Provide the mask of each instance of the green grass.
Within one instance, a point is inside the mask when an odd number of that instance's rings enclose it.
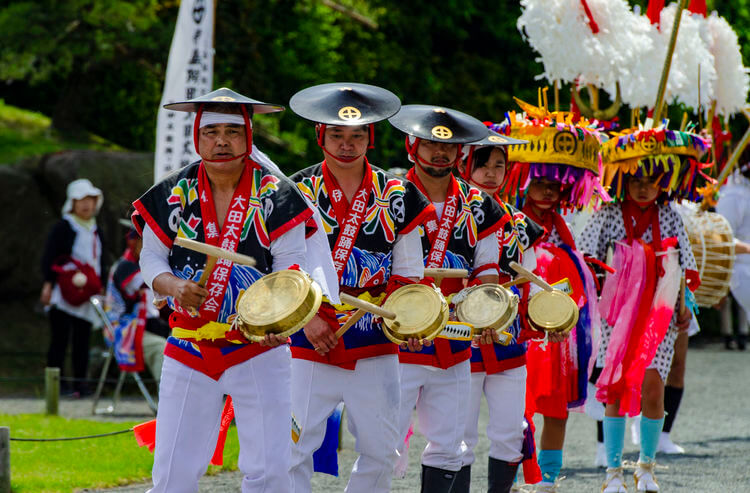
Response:
[[[101,488],[118,486],[146,480],[150,477],[153,457],[147,448],[138,446],[132,433],[92,439],[58,442],[23,442],[11,441],[11,487],[13,493],[30,492],[72,492],[82,488]],[[124,422],[112,423],[25,414],[21,415],[0,414],[0,426],[9,426],[11,438],[49,438],[79,436],[106,433],[130,428],[139,422]],[[237,469],[238,445],[236,428],[231,427],[226,441],[224,467],[209,466],[209,475],[223,470],[233,470]]]
[[[119,149],[119,147],[93,134],[87,135],[86,142],[65,140],[51,126],[51,119],[43,114],[7,105],[0,98],[0,164],[12,163],[26,157],[40,155],[70,149],[90,148],[95,149]]]

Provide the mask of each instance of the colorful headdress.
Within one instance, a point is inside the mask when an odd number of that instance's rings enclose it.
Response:
[[[669,130],[664,127],[653,129],[630,129],[620,133],[615,133],[602,147],[602,156],[604,167],[602,182],[615,200],[623,200],[625,196],[624,176],[629,175],[637,177],[649,176],[658,177],[658,184],[664,194],[662,198],[667,200],[683,198],[693,201],[697,200],[699,196],[696,185],[696,176],[701,175],[710,180],[702,171],[713,163],[702,164],[698,161],[710,148],[709,143],[699,135],[690,132]]]
[[[560,182],[564,192],[560,204],[561,209],[577,209],[611,200],[600,184],[598,177],[601,171],[600,147],[603,134],[593,125],[583,119],[573,123],[573,114],[564,112],[549,112],[543,107],[537,107],[516,99],[520,106],[526,110],[526,116],[512,112],[508,113],[506,122],[490,126],[491,129],[518,139],[527,140],[527,144],[508,146],[508,161],[512,163],[501,192],[505,200],[516,197],[516,204],[521,205],[531,179],[542,178]]]

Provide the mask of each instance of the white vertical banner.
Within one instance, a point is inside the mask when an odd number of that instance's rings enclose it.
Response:
[[[166,104],[192,99],[210,92],[212,86],[213,68],[213,19],[214,13],[213,0],[181,0],[175,31],[170,50],[163,93],[157,116],[156,143],[154,171],[154,183],[158,182],[168,174],[199,159],[194,149],[192,128],[194,115],[190,113],[170,111],[162,108]]]

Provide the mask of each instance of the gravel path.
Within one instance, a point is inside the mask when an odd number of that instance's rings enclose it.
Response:
[[[686,389],[682,407],[673,432],[674,441],[684,446],[688,452],[681,456],[658,456],[658,475],[663,493],[682,492],[725,493],[750,491],[750,353],[724,351],[716,344],[699,349],[690,348]],[[573,414],[569,421],[564,465],[559,492],[599,492],[604,475],[602,470],[592,467],[595,448],[595,423],[585,415]],[[317,473],[313,479],[313,492],[343,491],[355,458],[352,436],[345,435],[344,448],[338,456],[342,475],[339,479]],[[417,432],[412,439],[410,453],[411,464],[406,478],[392,481],[392,492],[419,492],[419,455],[425,443]],[[200,491],[221,493],[238,492],[241,475],[235,471],[202,478]],[[150,414],[143,400],[134,398],[123,401],[119,410],[128,416],[100,416],[95,418],[109,421],[148,419]],[[1,399],[0,407],[4,413],[44,412],[44,402],[37,399]],[[60,402],[60,414],[69,417],[91,418],[91,400]],[[482,460],[473,467],[473,492],[486,491],[486,460]],[[144,492],[149,485],[139,484],[114,489],[85,491],[129,493]],[[637,461],[637,447],[631,444],[629,433],[626,439],[625,460]],[[480,438],[477,453],[478,457],[487,457],[488,441]],[[483,408],[481,426],[487,423],[487,411]],[[630,487],[633,491],[631,476]]]

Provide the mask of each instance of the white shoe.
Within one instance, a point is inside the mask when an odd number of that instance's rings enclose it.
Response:
[[[597,449],[594,463],[595,467],[602,468],[607,468],[607,458],[606,449],[604,443],[597,442]]]
[[[557,487],[555,483],[541,482],[536,485],[534,492],[537,493],[557,493],[558,491]]]
[[[616,468],[607,468],[607,476],[601,491],[603,493],[627,493],[622,467]]]
[[[669,433],[661,432],[658,443],[657,452],[665,453],[669,455],[676,454],[684,454],[685,452],[684,448],[674,443],[671,439]]]
[[[639,415],[634,417],[631,421],[630,427],[631,435],[631,441],[633,445],[640,445],[640,428],[641,416]]]
[[[520,486],[521,485],[515,484],[511,487],[510,492],[511,493],[521,493],[522,491],[522,490]]]
[[[656,493],[660,491],[653,472],[654,466],[654,462],[646,463],[638,462],[634,477],[637,492]]]

